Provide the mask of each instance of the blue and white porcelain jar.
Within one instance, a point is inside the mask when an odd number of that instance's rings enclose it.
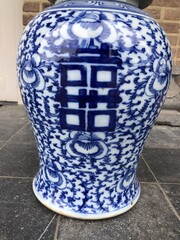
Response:
[[[137,166],[144,143],[160,111],[168,88],[171,76],[171,52],[169,43],[162,28],[149,16],[139,9],[147,6],[152,0],[92,1],[81,0],[61,2],[57,0],[55,5],[45,10],[32,20],[26,28],[20,42],[18,56],[18,73],[22,97],[36,137],[40,160],[39,171],[33,181],[33,189],[36,196],[45,206],[58,213],[75,218],[86,219],[100,219],[112,217],[121,214],[133,207],[140,195],[140,187],[136,176]]]

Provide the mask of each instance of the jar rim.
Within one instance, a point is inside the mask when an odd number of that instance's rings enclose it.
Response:
[[[139,7],[141,9],[143,9],[149,6],[153,1],[154,0],[116,0],[116,1],[128,3]],[[55,4],[57,0],[47,0],[50,2],[54,4]]]

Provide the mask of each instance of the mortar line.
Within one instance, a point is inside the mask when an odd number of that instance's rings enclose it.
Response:
[[[157,182],[156,181],[152,182],[151,180],[151,182],[139,181],[140,184],[153,184],[157,185]]]
[[[180,183],[172,183],[165,182],[161,183],[161,185],[180,185]]]
[[[58,229],[60,221],[60,215],[58,215],[58,217],[55,230],[54,235],[54,239],[52,240],[59,240],[57,239],[58,235]]]
[[[55,218],[57,214],[54,214],[54,215],[51,220],[46,227],[43,232],[38,239],[39,240],[41,240],[43,236],[46,232],[49,227]]]
[[[160,19],[159,19],[162,23],[164,20],[164,12],[165,12],[164,8],[160,7]]]
[[[7,140],[0,148],[1,151],[14,137],[24,128],[28,125],[29,121],[27,121],[20,129]]]
[[[9,176],[0,176],[0,179],[20,179],[33,180],[33,177],[23,177]]]
[[[178,39],[176,47],[178,48],[180,45],[180,19],[179,22],[179,28]],[[176,64],[178,57],[178,51],[176,51],[176,53],[175,64]]]
[[[159,184],[164,185],[180,185],[180,183],[175,182],[167,183],[169,182],[164,182]],[[139,180],[140,184],[157,184],[157,183],[155,180],[154,182],[152,181],[148,182],[144,181],[140,181]]]
[[[166,201],[173,212],[180,222],[180,217],[176,210],[171,202],[169,198],[163,189],[161,185],[153,172],[146,160],[144,156],[142,155],[141,154],[142,158],[147,166],[149,170],[155,179],[157,183],[157,185],[163,194]]]

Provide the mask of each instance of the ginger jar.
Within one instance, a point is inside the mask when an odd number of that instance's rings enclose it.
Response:
[[[37,15],[24,30],[19,46],[17,65],[19,84],[24,104],[35,134],[39,155],[39,170],[33,181],[33,191],[40,202],[50,209],[60,214],[81,219],[100,219],[109,218],[124,213],[135,205],[140,195],[140,186],[136,177],[137,167],[144,143],[159,113],[165,98],[171,77],[171,51],[169,43],[163,30],[151,17],[141,10],[150,4],[152,0],[92,1],[81,0],[73,1],[52,1],[55,4]]]

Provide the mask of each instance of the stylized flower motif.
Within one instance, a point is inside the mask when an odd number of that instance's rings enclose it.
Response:
[[[82,19],[80,19],[72,25],[72,29],[71,29],[74,35],[75,35],[78,37],[87,39],[91,38],[95,38],[99,36],[102,33],[103,29],[103,28],[99,19],[99,14],[92,12],[87,12]]]
[[[154,61],[153,68],[153,74],[149,81],[148,82],[146,86],[145,91],[146,95],[151,97],[152,96],[153,96],[158,92],[162,91],[166,86],[167,88],[168,80],[168,75],[170,75],[171,69],[170,61],[168,61],[164,58],[160,58],[162,59],[157,59]]]
[[[71,156],[78,157],[80,156],[88,158],[89,157],[97,159],[100,159],[106,156],[107,152],[107,147],[103,141],[100,137],[93,133],[84,133],[80,134],[76,133],[72,133],[71,135],[71,139],[66,143],[66,148],[68,152]],[[101,135],[104,135],[102,132]]]
[[[22,64],[21,72],[20,74],[22,82],[28,87],[32,87],[40,91],[44,89],[44,85],[45,85],[43,77],[39,69],[38,68],[40,65],[41,60],[39,55],[37,54],[33,54],[31,58],[27,60],[25,57]]]
[[[117,191],[119,192],[124,190],[128,188],[129,188],[130,184],[132,184],[133,181],[135,177],[135,172],[134,168],[132,168],[128,169],[125,173],[124,176],[121,177],[121,179],[117,185]]]
[[[75,50],[79,41],[81,48],[86,48],[90,46],[94,40],[100,43],[107,43],[111,44],[118,40],[118,31],[115,26],[113,22],[115,19],[114,15],[110,13],[104,13],[103,15],[97,11],[85,11],[81,12],[77,11],[72,15],[74,16],[69,16],[69,21],[63,21],[57,26],[53,29],[42,39],[41,44],[38,49],[38,53],[44,58],[53,59],[58,59],[65,49],[71,47],[71,51],[73,51],[73,46]]]
[[[55,185],[60,189],[64,189],[66,186],[66,180],[62,173],[61,174],[62,169],[60,163],[56,161],[55,161],[51,163],[49,163],[46,165],[44,167],[43,171],[44,179],[50,183],[50,184]]]
[[[65,22],[60,28],[59,32],[62,38],[68,40],[73,40],[78,38],[82,40],[84,39],[88,40],[89,39],[93,39],[97,38],[101,42],[105,42],[112,43],[117,40],[117,32],[115,28],[109,20],[102,20],[101,18],[101,14],[98,12],[96,12],[87,11],[77,16],[73,16],[76,18],[73,21]],[[114,17],[113,15],[108,13],[108,18],[110,18],[110,19]]]

